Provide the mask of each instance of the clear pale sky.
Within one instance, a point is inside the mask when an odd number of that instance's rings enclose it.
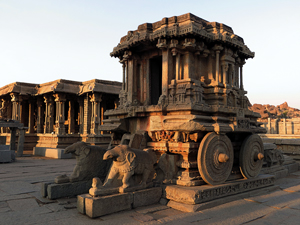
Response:
[[[234,33],[244,38],[245,43],[255,54],[254,59],[249,59],[244,67],[244,86],[248,93],[248,97],[251,103],[255,103],[279,105],[285,101],[292,107],[300,108],[299,98],[300,94],[300,25],[300,0],[279,0],[223,1],[205,0],[185,1],[174,0],[170,1],[156,0],[141,1],[135,0],[120,1],[112,0],[0,0],[0,87],[14,82],[43,83],[59,79],[83,81],[98,79],[122,81],[122,68],[117,58],[111,58],[109,54],[123,36],[130,30],[135,30],[141,23],[158,21],[165,17],[177,16],[190,12],[206,20],[224,23],[233,28]]]

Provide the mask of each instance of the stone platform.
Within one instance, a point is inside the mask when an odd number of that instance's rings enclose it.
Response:
[[[80,213],[85,214],[91,218],[94,218],[114,213],[125,210],[128,210],[139,207],[153,204],[158,203],[161,198],[162,192],[162,188],[160,187],[151,188],[127,193],[109,195],[107,196],[93,197],[89,194],[85,194],[77,196],[77,208]]]
[[[82,181],[70,183],[63,183],[59,184],[53,183],[42,183],[41,187],[41,191],[42,197],[44,197],[50,199],[55,199],[69,197],[73,197],[77,195],[80,195],[84,193],[88,193],[92,183],[91,179],[90,181]]]
[[[177,185],[168,185],[163,187],[163,198],[170,200],[167,206],[180,210],[189,212],[193,212],[197,211],[201,208],[208,204],[203,204],[211,201],[220,202],[220,200],[224,202],[223,198],[227,198],[232,196],[237,197],[242,194],[256,190],[274,186],[275,176],[271,175],[261,175],[256,178],[250,179],[242,179],[234,181],[228,182],[224,184],[213,186],[209,185],[205,185],[190,187],[181,186]]]

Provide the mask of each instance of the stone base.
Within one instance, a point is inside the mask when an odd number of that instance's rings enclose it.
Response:
[[[92,180],[88,181],[83,181],[71,183],[64,183],[60,184],[50,183],[42,183],[41,192],[42,196],[49,199],[55,199],[67,197],[71,197],[85,193],[88,193],[90,188],[92,184]]]
[[[0,163],[2,163],[11,162],[15,160],[15,153],[14,151],[6,150],[0,150]]]
[[[133,192],[96,197],[92,197],[90,194],[85,194],[77,196],[77,207],[79,212],[88,216],[92,218],[98,217],[109,214],[115,213],[120,211],[127,210],[134,208],[153,204],[158,203],[161,197],[162,193],[162,187],[154,187],[156,188],[151,188]]]
[[[64,154],[64,149],[53,148],[39,147],[34,147],[33,150],[33,155],[39,156],[43,156],[51,158],[60,159],[65,159],[72,158],[72,153]]]
[[[272,185],[274,186],[265,187],[260,189],[249,191],[242,193],[217,199],[202,203],[198,204],[187,204],[176,202],[171,200],[167,203],[167,207],[168,206],[177,210],[178,210],[186,212],[194,212],[203,210],[218,206],[222,204],[223,204],[241,199],[246,198],[264,193],[268,193],[279,189],[280,187],[276,185]]]
[[[186,187],[175,185],[168,185],[164,187],[164,198],[180,203],[191,205],[199,204],[226,197],[262,188],[274,185],[275,177],[271,175],[261,175],[256,178],[252,179],[243,179],[225,183],[226,184],[216,185],[217,186],[206,185],[191,187]]]

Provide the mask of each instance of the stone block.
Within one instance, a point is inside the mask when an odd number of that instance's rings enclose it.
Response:
[[[3,146],[1,143],[0,147],[0,151],[5,150],[9,150],[9,145],[7,145],[3,144]]]
[[[287,165],[284,166],[288,169],[289,174],[290,173],[291,173],[295,172],[299,170],[299,164],[295,162],[295,163]]]
[[[91,179],[90,181],[83,181],[71,183],[53,184],[55,183],[49,184],[43,184],[42,187],[42,194],[45,194],[45,190],[47,190],[47,193],[45,197],[47,196],[47,198],[51,199],[55,199],[67,197],[70,197],[78,195],[85,193],[88,193],[92,183]]]
[[[133,208],[149,205],[153,204],[158,203],[162,195],[162,188],[160,187],[156,187],[154,188],[146,189],[134,192],[133,193]]]
[[[198,204],[229,196],[262,188],[274,185],[275,177],[271,175],[261,175],[256,178],[250,179],[243,179],[223,184],[214,186],[206,185],[191,187],[187,187],[175,185],[169,185],[165,186],[163,191],[165,196],[167,199],[186,204]]]
[[[0,161],[1,163],[6,162],[11,162],[12,160],[12,154],[10,150],[1,150],[0,153]]]
[[[85,214],[85,198],[90,197],[90,195],[88,194],[84,194],[82,195],[78,195],[77,198],[77,209],[80,213]]]
[[[65,159],[72,158],[72,154],[64,154],[64,149],[51,148],[41,147],[34,147],[33,151],[33,155],[49,157],[50,158],[61,159]]]
[[[85,210],[85,214],[90,217],[93,218],[113,213],[125,210],[130,210],[133,202],[133,194],[131,193],[122,193],[124,194],[119,194],[107,196],[96,197],[84,196],[85,200],[85,204],[84,206]]]

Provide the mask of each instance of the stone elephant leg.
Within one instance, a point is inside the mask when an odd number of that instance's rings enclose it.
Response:
[[[130,171],[128,173],[124,173],[124,175],[122,181],[123,185],[122,186],[124,189],[128,187],[129,187],[130,183],[129,185],[129,180],[134,174],[134,170]]]
[[[105,181],[103,185],[105,187],[109,187],[112,183],[113,179],[118,175],[119,171],[115,168],[113,168],[113,165],[109,172]]]
[[[142,180],[141,185],[144,187],[146,187],[146,184],[150,174],[151,174],[152,170],[145,168],[142,176]]]
[[[73,172],[71,176],[70,177],[70,182],[74,182],[79,181],[80,177],[80,170],[79,166],[75,166],[73,170]]]

